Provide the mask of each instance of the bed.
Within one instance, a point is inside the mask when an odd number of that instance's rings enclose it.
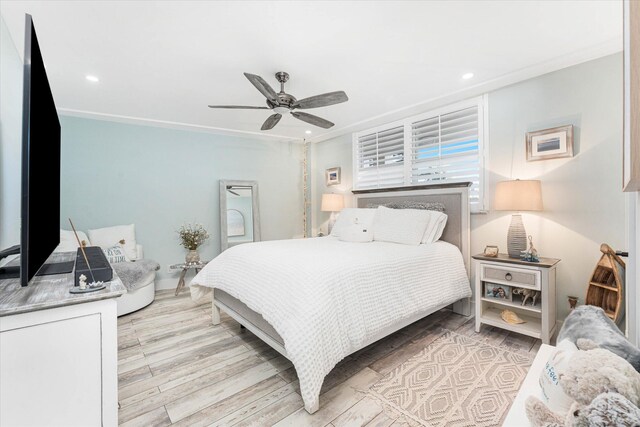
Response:
[[[439,242],[415,246],[384,242],[356,243],[343,242],[332,236],[315,238],[260,242],[232,247],[208,264],[191,282],[192,297],[199,300],[213,290],[213,324],[220,324],[220,308],[291,361],[296,369],[306,410],[313,414],[319,407],[319,394],[324,378],[342,358],[436,311],[453,304],[454,311],[464,315],[470,315],[469,241],[468,183],[453,185],[405,189],[371,190],[354,192],[357,207],[372,207],[393,202],[438,202],[444,205],[449,221]]]

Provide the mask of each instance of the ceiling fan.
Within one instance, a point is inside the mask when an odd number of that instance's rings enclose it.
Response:
[[[244,72],[245,77],[266,97],[266,107],[262,106],[213,105],[209,105],[210,108],[237,109],[261,109],[272,110],[276,113],[268,117],[261,127],[261,130],[270,130],[281,120],[282,114],[289,113],[294,117],[307,123],[326,129],[334,126],[334,123],[314,115],[294,110],[299,109],[309,109],[333,105],[348,101],[348,97],[344,91],[335,91],[298,100],[293,96],[284,92],[284,83],[288,81],[289,77],[288,73],[281,71],[274,74],[280,85],[280,92],[276,93],[272,87],[260,76]]]

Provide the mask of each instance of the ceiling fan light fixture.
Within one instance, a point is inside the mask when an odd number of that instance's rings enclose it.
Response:
[[[281,106],[277,106],[273,108],[273,111],[279,114],[284,114],[289,112],[289,108]]]

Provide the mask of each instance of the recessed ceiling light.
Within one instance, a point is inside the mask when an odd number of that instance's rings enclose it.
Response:
[[[464,74],[463,73],[462,78],[466,80],[466,79],[470,79],[474,77],[474,74],[470,72]]]
[[[307,130],[306,129],[305,134],[310,134],[313,132],[311,130]]]
[[[91,75],[86,75],[86,78],[88,81],[96,83],[99,82],[99,78],[95,76]]]

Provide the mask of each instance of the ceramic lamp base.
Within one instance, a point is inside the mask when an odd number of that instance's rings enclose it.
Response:
[[[508,232],[507,241],[508,255],[512,258],[521,258],[521,252],[527,250],[527,243],[526,232],[523,223],[521,214],[513,214],[512,217]]]
[[[337,217],[336,212],[331,212],[331,215],[328,223],[327,230],[328,230],[327,235],[331,234],[332,229],[335,224]]]

